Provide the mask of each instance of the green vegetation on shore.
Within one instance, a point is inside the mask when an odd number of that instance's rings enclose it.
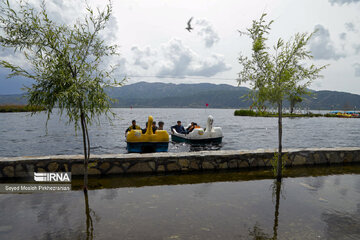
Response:
[[[42,111],[46,109],[43,107],[38,106],[22,105],[0,105],[0,112],[29,112]]]
[[[235,110],[234,115],[237,116],[243,116],[262,117],[278,117],[278,114],[276,113],[264,112],[258,112],[251,110]],[[331,114],[327,113],[327,114],[314,113],[308,112],[310,113],[302,114],[297,114],[293,113],[293,114],[288,113],[284,113],[283,112],[282,117],[339,117],[335,114]]]

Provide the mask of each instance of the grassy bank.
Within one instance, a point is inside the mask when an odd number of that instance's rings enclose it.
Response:
[[[243,116],[262,117],[276,117],[278,116],[277,113],[262,112],[258,112],[251,110],[235,110],[234,115],[237,116]],[[310,113],[302,114],[297,114],[283,113],[282,117],[339,117],[335,114],[328,114],[330,113],[324,114],[317,113],[319,114],[317,114],[309,112]]]
[[[45,110],[45,108],[38,106],[20,105],[0,105],[0,112],[28,112],[41,111]]]

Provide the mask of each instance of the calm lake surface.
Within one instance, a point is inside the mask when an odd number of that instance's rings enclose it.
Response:
[[[0,194],[0,239],[183,239],[360,239],[360,165],[344,166],[338,165],[328,167],[287,169],[281,185],[275,184],[270,170],[217,172],[207,172],[192,174],[114,176],[93,178],[88,181],[90,189],[87,198],[81,190],[82,179],[72,179],[72,191],[60,193]],[[182,120],[185,124],[194,120],[204,127],[208,114],[214,115],[214,126],[222,126],[224,134],[222,149],[271,149],[277,146],[277,118],[234,117],[233,110],[214,109],[113,109],[117,115],[112,124],[104,119],[100,119],[100,124],[89,127],[93,154],[126,152],[124,133],[132,119],[136,119],[140,125],[144,126],[148,116],[153,115],[155,121],[164,121],[167,129],[178,120]],[[53,154],[82,154],[82,146],[80,133],[76,136],[72,125],[68,125],[55,114],[48,124],[48,135],[45,130],[46,115],[41,114],[30,117],[29,113],[0,113],[0,156],[44,155]],[[284,119],[284,148],[360,146],[360,119],[320,118]],[[170,151],[190,151],[195,150],[184,144],[170,144]]]
[[[139,109],[121,109],[117,108],[112,110],[116,115],[111,124],[104,118],[100,118],[100,124],[94,124],[89,128],[92,154],[119,153],[126,153],[126,146],[124,134],[126,128],[131,125],[131,120],[136,119],[139,126],[144,127],[149,115],[152,115],[157,122],[161,120],[165,122],[165,129],[169,131],[171,126],[175,124],[177,120],[181,120],[185,126],[193,120],[202,126],[206,126],[207,117],[211,114],[214,118],[214,126],[221,126],[224,134],[222,149],[273,149],[277,147],[277,118],[258,118],[233,116],[234,109],[153,109],[149,108]],[[48,134],[45,129],[46,115],[42,113],[32,116],[28,113],[0,113],[0,157],[11,156],[26,156],[72,154],[82,154],[82,145],[81,130],[75,135],[73,124],[67,125],[65,115],[59,121],[59,115],[55,112],[48,123]],[[290,148],[360,146],[360,119],[330,118],[284,118],[283,123],[283,148]],[[176,144],[171,143],[168,151],[175,152],[198,150],[184,144]]]
[[[89,184],[90,188],[87,201],[81,189],[81,179],[72,180],[73,191],[62,193],[6,194],[0,195],[0,239],[360,239],[360,165],[333,167],[313,168],[298,168],[288,169],[281,185],[276,185],[271,177],[271,171],[262,171],[212,172],[197,174],[148,176],[138,175],[123,177],[119,176],[90,179]]]

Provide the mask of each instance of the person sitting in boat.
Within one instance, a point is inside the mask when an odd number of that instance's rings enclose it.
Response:
[[[147,130],[147,121],[145,124],[145,128],[141,129],[142,130],[142,134],[145,134]]]
[[[189,133],[193,131],[194,127],[194,121],[193,123],[192,121],[190,126],[186,128],[186,132]]]
[[[154,134],[158,128],[156,125],[156,123],[154,120],[152,124],[152,130]]]
[[[196,124],[198,123],[192,122],[191,121],[191,125],[186,129],[187,133],[193,132],[192,131],[196,128],[202,128],[198,125]]]
[[[153,121],[152,124],[152,130],[154,134],[155,134],[155,133],[158,128],[156,125],[156,121]],[[147,123],[145,129],[142,129],[142,133],[145,134],[147,130]]]
[[[132,125],[128,128],[126,129],[125,134],[129,131],[133,130],[131,129],[137,130],[141,130],[140,126],[136,125],[136,120],[132,120]]]
[[[158,126],[157,130],[165,130],[163,129],[164,123],[165,122],[160,121],[158,122]]]
[[[181,125],[181,121],[177,121],[177,125],[172,126],[171,128],[171,132],[175,132],[173,130],[174,128],[177,133],[186,134],[187,132],[183,126]]]

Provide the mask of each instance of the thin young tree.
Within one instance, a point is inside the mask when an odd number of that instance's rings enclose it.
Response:
[[[266,101],[276,106],[278,114],[278,147],[276,177],[280,183],[282,176],[282,110],[283,102],[290,93],[295,92],[300,96],[308,92],[307,88],[310,86],[311,82],[317,78],[321,77],[320,71],[327,66],[316,67],[315,65],[309,64],[309,60],[312,59],[311,52],[308,51],[306,47],[313,33],[309,34],[305,33],[298,33],[287,42],[280,38],[274,46],[272,52],[266,44],[269,33],[271,29],[270,27],[273,21],[265,21],[266,14],[263,14],[259,20],[254,20],[251,27],[246,31],[241,33],[250,37],[252,41],[252,52],[251,57],[240,55],[239,62],[242,67],[238,80],[238,84],[249,83],[252,90],[251,97],[256,96],[258,101],[262,103]]]
[[[34,80],[31,86],[26,87],[28,101],[29,105],[45,107],[48,121],[54,108],[59,108],[60,114],[66,114],[69,123],[73,122],[76,132],[80,125],[82,131],[84,154],[84,191],[87,191],[87,183],[88,164],[90,156],[90,140],[87,126],[95,119],[99,119],[100,114],[105,114],[109,117],[113,114],[110,110],[112,101],[104,90],[104,87],[115,84],[122,85],[113,78],[114,67],[108,67],[101,64],[105,57],[116,55],[117,45],[106,45],[100,34],[109,20],[112,10],[111,2],[108,3],[104,10],[93,11],[88,5],[87,14],[83,21],[78,20],[72,25],[61,24],[54,21],[49,17],[44,2],[37,8],[24,1],[18,1],[14,7],[7,1],[0,2],[0,47],[13,49],[15,53],[24,56],[25,61],[22,65],[0,59],[0,66],[11,70],[10,76],[21,76]]]

